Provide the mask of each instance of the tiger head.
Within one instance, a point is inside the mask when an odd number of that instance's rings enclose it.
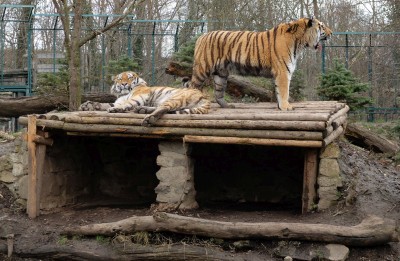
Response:
[[[128,94],[132,89],[139,85],[147,85],[147,83],[141,78],[140,78],[138,74],[132,71],[127,71],[121,73],[114,77],[114,83],[111,88],[111,94],[112,94],[118,97]]]
[[[328,39],[332,34],[332,30],[329,28],[322,22],[312,17],[310,18],[303,18],[296,21],[291,22],[288,27],[287,32],[292,33],[300,40],[304,47],[308,47],[312,48],[316,50],[322,48],[321,42]]]

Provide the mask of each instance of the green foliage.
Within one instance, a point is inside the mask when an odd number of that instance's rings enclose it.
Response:
[[[304,75],[302,71],[300,70],[295,70],[290,83],[290,98],[291,98],[295,101],[300,101],[304,100],[305,96],[304,94],[305,84]]]
[[[182,46],[180,47],[178,51],[173,54],[172,60],[179,63],[184,63],[193,64],[193,63],[195,44],[199,36],[197,36],[191,39]]]
[[[62,236],[59,238],[58,237],[57,244],[60,245],[66,245],[68,241],[68,240],[67,236],[64,235]]]
[[[97,235],[96,237],[96,241],[101,244],[105,244],[109,243],[110,239],[110,238],[100,235]]]
[[[47,73],[39,73],[38,76],[37,80],[36,87],[34,90],[34,92],[41,94],[57,91],[67,91],[68,89],[69,78],[67,64],[66,60],[60,60],[59,63],[63,65],[59,70],[58,72],[52,73],[53,72]]]
[[[136,60],[125,55],[118,58],[120,59],[114,60],[110,60],[107,67],[107,77],[110,81],[113,75],[114,76],[125,71],[132,71],[137,72],[141,70],[141,67]]]
[[[368,84],[359,82],[359,80],[353,76],[352,72],[345,68],[344,64],[341,63],[335,59],[334,64],[334,68],[330,70],[325,74],[321,78],[321,86],[317,88],[318,93],[323,99],[328,100],[335,100],[345,102],[348,104],[351,110],[355,110],[360,109],[366,105],[373,103],[370,98],[361,96],[363,92],[364,94],[370,87]]]

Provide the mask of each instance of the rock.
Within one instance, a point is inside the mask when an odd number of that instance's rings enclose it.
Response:
[[[289,256],[286,256],[284,259],[284,261],[293,261],[293,258]]]
[[[321,151],[320,158],[323,158],[336,159],[340,157],[340,149],[338,144],[336,143],[331,143]]]
[[[330,177],[339,177],[340,175],[340,170],[339,165],[336,159],[322,159],[320,160],[319,173],[320,175]]]
[[[342,261],[346,260],[349,254],[349,248],[343,245],[339,244],[329,244],[324,247],[327,248],[329,252],[329,256],[326,257],[327,260],[334,261]]]
[[[160,152],[168,151],[170,152],[174,152],[178,154],[186,154],[187,150],[183,144],[182,142],[164,141],[159,143],[159,148]]]
[[[245,251],[249,250],[254,249],[254,244],[253,246],[249,240],[241,240],[239,241],[235,241],[233,244],[234,247],[236,251]]]
[[[185,166],[187,162],[187,156],[185,155],[173,153],[175,155],[170,155],[166,156],[162,154],[157,157],[157,165],[163,167],[170,167],[181,166]]]
[[[340,187],[342,186],[342,182],[340,178],[341,177],[331,177],[322,176],[318,177],[318,185],[323,187],[327,187],[332,186]]]
[[[282,241],[279,243],[283,242],[274,252],[277,256],[284,257],[284,260],[301,260],[308,261],[315,260],[338,261],[342,261],[346,260],[349,254],[349,250],[346,246],[338,244],[328,244],[326,245],[313,243],[301,242],[286,242]]]

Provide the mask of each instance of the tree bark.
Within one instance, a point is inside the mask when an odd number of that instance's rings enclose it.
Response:
[[[350,140],[355,142],[356,144],[366,148],[375,150],[376,151],[385,153],[394,154],[400,150],[399,146],[393,142],[375,133],[354,124],[348,124],[346,129],[345,136]]]
[[[78,227],[73,227],[65,229],[63,233],[69,235],[106,235],[111,236],[120,233],[130,234],[141,231],[165,231],[184,234],[217,238],[232,239],[262,238],[265,239],[283,239],[339,243],[351,246],[370,246],[379,245],[390,242],[399,242],[399,236],[395,221],[374,216],[369,217],[363,220],[360,224],[353,226],[342,226],[323,224],[288,223],[282,222],[247,223],[241,222],[223,222],[183,216],[161,212],[157,212],[152,216],[136,216],[116,222],[87,225]]]
[[[55,109],[67,109],[68,107],[69,99],[67,94],[58,94],[56,95],[44,95],[28,97],[10,98],[6,98],[0,99],[0,117],[18,117],[23,115],[32,114],[39,114],[48,112]],[[87,93],[82,96],[82,102],[89,101],[94,101],[106,103],[110,103],[115,101],[116,97],[110,94],[104,93]]]

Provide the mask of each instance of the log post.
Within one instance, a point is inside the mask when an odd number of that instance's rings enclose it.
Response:
[[[28,192],[27,207],[27,211],[29,218],[34,218],[38,216],[40,211],[40,198],[42,182],[42,177],[45,157],[46,151],[46,146],[44,141],[49,141],[43,136],[47,135],[41,131],[37,131],[36,119],[36,115],[28,115],[28,131],[27,135],[28,157]],[[49,143],[46,144],[50,145]]]
[[[319,149],[306,149],[305,153],[304,162],[303,188],[302,201],[302,213],[305,213],[311,210],[316,199],[316,195],[317,195],[315,186],[317,181],[318,161],[318,155]]]

